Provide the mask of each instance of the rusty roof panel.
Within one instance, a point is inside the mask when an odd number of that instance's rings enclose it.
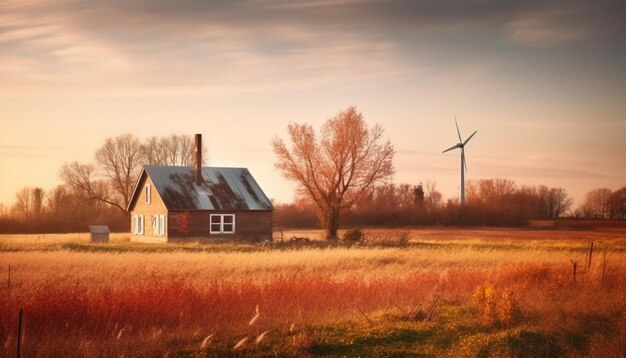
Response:
[[[166,207],[170,210],[273,210],[272,204],[246,168],[226,168],[202,167],[203,184],[196,185],[193,167],[167,166],[154,166],[150,165],[143,167],[152,180]]]

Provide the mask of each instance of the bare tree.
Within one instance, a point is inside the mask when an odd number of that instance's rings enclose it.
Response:
[[[569,198],[566,190],[562,188],[551,188],[550,191],[551,206],[551,210],[552,218],[557,218],[565,214],[571,207],[573,203],[573,199]]]
[[[72,206],[70,194],[66,185],[61,184],[52,189],[47,196],[47,210],[51,213],[56,217],[65,219],[67,216],[66,214]]]
[[[41,217],[41,216],[43,212],[44,205],[43,207],[44,201],[45,193],[43,189],[41,188],[35,187],[37,188],[33,188],[31,193],[32,197],[32,209],[34,217],[37,218]]]
[[[570,209],[573,202],[571,198],[569,198],[565,189],[561,188],[549,188],[543,185],[538,188],[537,192],[541,213],[541,217],[546,218],[557,218],[561,216]]]
[[[579,209],[585,217],[589,218],[600,219],[606,219],[610,217],[610,210],[609,199],[612,193],[611,189],[605,188],[601,188],[590,191],[586,195],[584,201],[581,205]]]
[[[163,144],[164,138],[159,139],[158,137],[154,136],[146,139],[141,147],[141,154],[142,160],[145,164],[154,165],[166,165],[167,161],[167,146]]]
[[[610,217],[614,219],[626,219],[626,187],[622,187],[611,194],[609,198],[610,213]]]
[[[160,165],[189,166],[194,165],[194,157],[195,145],[193,137],[173,134],[168,137],[151,137],[145,140],[141,147],[141,160],[143,164]],[[206,159],[206,147],[202,148],[203,153],[202,157],[204,163]]]
[[[43,210],[43,203],[45,194],[42,188],[25,187],[16,193],[16,201],[11,211],[17,216],[28,220],[40,218]]]
[[[419,209],[423,209],[424,207],[425,199],[425,195],[424,188],[422,183],[421,183],[416,186],[413,187],[413,198],[415,207]]]
[[[428,181],[426,184],[426,190],[424,202],[424,206],[427,212],[432,214],[437,212],[442,206],[442,194],[436,188],[436,183],[432,181]]]
[[[342,209],[350,208],[372,185],[384,181],[392,176],[394,172],[392,161],[394,150],[390,142],[381,143],[383,130],[378,124],[370,130],[355,107],[351,107],[325,122],[320,134],[322,139],[317,140],[315,132],[310,125],[293,123],[288,126],[288,133],[292,148],[287,147],[283,140],[277,137],[273,141],[273,149],[277,157],[276,168],[280,170],[285,178],[294,181],[298,184],[299,194],[308,196],[315,204],[321,227],[325,229],[327,240],[336,240],[340,213]]]
[[[64,183],[74,190],[77,190],[83,193],[88,200],[93,200],[100,201],[113,206],[125,212],[127,208],[120,202],[116,201],[111,194],[110,187],[107,181],[96,178],[95,167],[90,164],[82,164],[75,161],[75,162],[63,164],[59,174]]]
[[[400,184],[396,186],[396,195],[398,198],[398,204],[399,208],[406,209],[414,209],[416,204],[415,199],[414,187],[409,184]]]
[[[510,206],[514,194],[516,190],[516,186],[514,181],[508,179],[498,178],[496,179],[488,179],[470,180],[468,183],[466,188],[467,202],[472,205],[479,204],[485,205],[500,213],[506,212]]]
[[[25,187],[16,193],[16,201],[12,208],[12,211],[15,216],[24,218],[29,219],[32,215],[32,203],[31,188]]]
[[[104,144],[97,150],[95,155],[97,163],[103,174],[110,182],[112,189],[114,201],[126,209],[129,203],[141,169],[143,164],[140,155],[141,145],[139,140],[131,134],[127,134],[112,138],[107,138]]]

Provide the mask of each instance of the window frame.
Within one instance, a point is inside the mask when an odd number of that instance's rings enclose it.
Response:
[[[153,215],[151,216],[153,235],[158,235],[159,233],[159,226],[158,215]]]
[[[236,231],[236,214],[210,214],[209,221],[209,234],[234,234]],[[225,225],[232,225],[232,228],[229,232],[224,229]],[[232,222],[225,223],[225,217],[232,218]],[[214,225],[219,225],[219,230],[214,230]],[[214,222],[213,218],[219,218],[218,222]]]
[[[132,219],[133,229],[133,233],[137,235],[143,235],[145,231],[145,224],[144,215],[133,215],[133,221]]]
[[[157,216],[158,226],[158,235],[161,236],[165,236],[165,225],[166,225],[165,221],[166,221],[164,213]]]
[[[166,220],[164,214],[157,214],[155,215],[151,215],[152,226],[151,224],[151,226],[153,230],[153,236],[165,236],[165,224]]]
[[[146,183],[144,191],[145,195],[145,203],[149,205],[150,203],[151,205],[151,185]]]

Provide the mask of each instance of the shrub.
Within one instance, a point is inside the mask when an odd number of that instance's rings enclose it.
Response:
[[[519,319],[521,312],[518,298],[514,291],[509,289],[505,289],[500,294],[491,284],[484,284],[476,288],[473,295],[474,301],[477,306],[485,324],[490,325],[498,323],[499,324],[508,325],[515,322]]]
[[[352,244],[359,243],[365,241],[367,234],[361,229],[356,228],[358,229],[349,230],[344,233],[343,238],[344,241]]]

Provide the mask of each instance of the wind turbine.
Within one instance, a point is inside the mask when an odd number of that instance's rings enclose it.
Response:
[[[442,153],[445,153],[454,149],[461,148],[461,192],[460,201],[462,206],[465,202],[464,191],[464,175],[467,170],[465,156],[464,151],[464,147],[477,132],[476,130],[472,135],[470,135],[464,142],[461,136],[457,121],[455,116],[455,123],[459,140],[459,143],[443,151]]]

